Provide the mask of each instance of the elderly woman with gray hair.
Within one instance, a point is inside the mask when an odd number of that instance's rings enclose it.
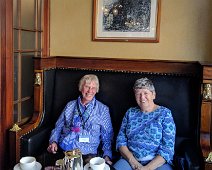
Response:
[[[114,166],[115,170],[151,170],[155,169],[160,170],[171,170],[173,166],[171,166],[174,153],[175,138],[176,130],[175,124],[170,110],[164,106],[160,106],[154,103],[156,95],[155,89],[152,81],[146,78],[141,78],[136,81],[134,85],[134,92],[136,101],[139,106],[130,108],[126,113],[123,119],[119,133],[117,137],[116,146],[117,150],[121,153],[121,159],[116,162]]]
[[[112,157],[111,145],[113,137],[113,129],[108,106],[102,103],[95,98],[96,93],[99,91],[99,81],[97,75],[89,74],[84,76],[80,79],[79,86],[79,90],[82,94],[76,99],[68,102],[57,121],[54,128],[51,133],[49,141],[49,145],[47,149],[50,153],[57,154],[58,150],[67,151],[75,149],[80,149],[83,155],[84,164],[88,163],[91,158],[97,156],[99,144],[102,142],[102,144],[103,156],[107,163],[112,164],[110,160]]]

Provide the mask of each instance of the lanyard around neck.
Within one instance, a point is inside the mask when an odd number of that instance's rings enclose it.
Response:
[[[83,119],[83,114],[84,116],[87,112],[86,113],[87,109],[87,107],[82,114],[81,110],[80,112],[80,108],[79,104],[80,106],[78,99],[77,102],[77,110],[79,114],[82,125],[82,128],[85,129],[85,125],[88,120],[90,117],[91,113],[88,113],[88,116],[86,120]],[[93,111],[96,105],[96,101],[95,104],[93,108]]]

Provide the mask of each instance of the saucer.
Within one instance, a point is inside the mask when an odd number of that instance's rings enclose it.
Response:
[[[88,163],[84,166],[84,170],[91,170],[93,169],[89,167],[89,163]],[[108,164],[105,164],[104,170],[110,170],[110,168]]]
[[[35,166],[31,169],[35,170],[41,170],[42,166],[39,162],[36,162]],[[18,165],[17,163],[13,169],[14,170],[21,170],[20,163],[18,163]]]

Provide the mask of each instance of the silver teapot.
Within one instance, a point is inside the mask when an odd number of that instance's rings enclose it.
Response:
[[[73,149],[75,150],[65,151],[64,154],[65,154],[64,161],[64,169],[67,170],[83,170],[83,163],[82,154],[80,150],[78,149]]]

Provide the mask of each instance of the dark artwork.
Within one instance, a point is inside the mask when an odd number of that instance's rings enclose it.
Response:
[[[150,31],[150,27],[151,7],[151,0],[113,0],[110,4],[104,5],[103,16],[103,31],[108,31],[127,32],[148,32]],[[108,0],[103,0],[106,1]]]

